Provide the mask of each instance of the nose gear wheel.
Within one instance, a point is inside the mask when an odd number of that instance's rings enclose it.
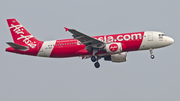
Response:
[[[150,51],[151,57],[150,55],[151,59],[153,59],[156,57],[151,53],[153,53],[153,49],[151,47]]]
[[[150,56],[152,60],[153,59],[156,57],[153,55]]]

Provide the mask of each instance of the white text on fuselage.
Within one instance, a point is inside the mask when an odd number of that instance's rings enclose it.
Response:
[[[17,40],[24,39],[23,42],[29,46],[29,47],[34,48],[35,48],[36,44],[35,44],[29,39],[33,37],[32,35],[28,35],[24,36],[23,33],[24,35],[23,29],[19,29],[24,26],[20,25],[13,25],[12,23],[10,29],[13,28],[15,29],[13,30],[16,34],[20,34],[20,37],[17,38]]]
[[[97,39],[103,42],[110,42],[123,41],[136,40],[142,39],[142,35],[139,33],[135,34],[127,34],[123,35],[125,34],[119,35],[115,38],[112,36],[107,36],[97,37],[94,39]]]

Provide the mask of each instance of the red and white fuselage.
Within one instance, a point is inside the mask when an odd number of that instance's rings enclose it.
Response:
[[[84,57],[99,56],[103,57],[104,56],[119,54],[124,52],[133,51],[154,49],[164,47],[172,44],[174,41],[173,39],[169,37],[164,35],[162,32],[152,31],[147,31],[130,33],[118,34],[107,35],[90,37],[75,30],[66,28],[66,30],[71,32],[74,36],[75,35],[73,39],[51,40],[53,41],[40,41],[33,37],[16,19],[7,19],[8,24],[14,41],[14,43],[13,43],[8,44],[12,47],[7,48],[6,51],[16,53],[29,55],[45,57],[52,57],[57,58],[72,57],[79,56]]]

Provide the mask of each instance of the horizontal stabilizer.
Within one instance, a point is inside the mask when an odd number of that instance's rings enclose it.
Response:
[[[24,50],[30,49],[28,48],[30,47],[22,46],[21,45],[11,42],[6,42],[8,45],[15,49]]]

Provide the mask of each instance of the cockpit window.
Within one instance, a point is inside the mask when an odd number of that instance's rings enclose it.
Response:
[[[165,34],[159,34],[159,36],[165,36]]]

